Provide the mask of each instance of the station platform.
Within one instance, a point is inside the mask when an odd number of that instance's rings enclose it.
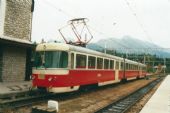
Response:
[[[157,90],[147,103],[145,105],[141,111],[140,113],[170,113],[170,75],[167,75],[167,76],[161,84]]]
[[[14,95],[19,93],[23,93],[29,91],[32,85],[32,82],[30,81],[24,81],[22,82],[3,82],[5,83],[1,82],[0,83],[0,98],[3,98],[14,94]]]

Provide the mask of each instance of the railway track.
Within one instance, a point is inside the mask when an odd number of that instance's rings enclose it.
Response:
[[[37,104],[43,102],[45,102],[50,99],[54,99],[59,101],[63,101],[69,99],[76,98],[78,95],[85,94],[92,91],[96,90],[100,90],[100,87],[95,89],[94,90],[94,86],[93,88],[86,90],[82,90],[75,92],[60,94],[50,93],[38,91],[28,92],[22,93],[18,95],[12,96],[13,95],[9,96],[8,94],[8,96],[4,98],[0,98],[0,113],[5,109],[11,109],[18,108],[31,105]]]
[[[25,92],[25,94],[21,95],[18,97],[16,96],[15,98],[11,97],[13,98],[4,98],[0,99],[0,113],[5,109],[17,108],[29,105],[33,105],[32,104],[44,101],[48,100],[47,99],[55,97],[55,95],[53,94],[48,94],[46,93],[40,94],[40,92],[37,91],[31,92],[31,95],[30,92]]]
[[[164,79],[163,78],[159,78],[145,86],[132,93],[131,94],[124,97],[114,102],[109,105],[104,107],[94,113],[124,113],[136,103],[146,94],[160,82]]]
[[[56,100],[60,102],[62,102],[66,100],[70,100],[73,99],[73,100],[78,97],[84,95],[90,94],[90,92],[93,92],[100,91],[115,87],[121,85],[119,84],[113,84],[115,85],[111,85],[102,87],[94,88],[87,90],[79,91],[71,93],[59,94],[40,92],[34,91],[36,92],[26,93],[26,95],[22,97],[22,96],[14,98],[4,99],[0,99],[0,113],[5,109],[12,109],[19,108],[27,106],[37,105],[38,104],[43,103],[50,99]],[[133,81],[130,81],[126,83],[130,83],[132,82],[133,84]],[[101,113],[100,111],[99,113]]]

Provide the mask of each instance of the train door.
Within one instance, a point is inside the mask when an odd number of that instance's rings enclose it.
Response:
[[[142,75],[142,69],[140,65],[139,66],[139,77],[143,76]]]
[[[119,71],[120,65],[119,61],[116,61],[115,64],[115,81],[119,81]]]

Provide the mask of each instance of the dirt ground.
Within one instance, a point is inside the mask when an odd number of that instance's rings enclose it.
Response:
[[[114,85],[110,87],[103,88],[99,90],[90,92],[88,93],[82,94],[77,97],[70,99],[65,100],[63,101],[59,101],[59,113],[93,113],[99,109],[120,98],[138,89],[156,79],[154,78],[150,78],[149,80],[143,79],[137,80],[123,84]],[[29,106],[25,107],[17,109],[9,109],[4,111],[3,113],[31,113],[32,106]],[[140,108],[145,104],[138,104],[136,108]],[[132,112],[134,111],[133,109],[128,112],[129,113],[139,113],[137,112]],[[43,103],[40,105],[44,106],[47,106],[47,103]],[[145,101],[141,101],[141,103],[145,103]],[[147,98],[147,94],[145,98],[147,99]],[[148,97],[149,99],[150,97],[150,96]],[[135,110],[138,111],[138,109]]]

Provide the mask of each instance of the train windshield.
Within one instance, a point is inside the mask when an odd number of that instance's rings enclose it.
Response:
[[[36,68],[67,68],[68,66],[68,53],[64,51],[42,51],[40,52],[36,52],[34,65],[35,65]]]

